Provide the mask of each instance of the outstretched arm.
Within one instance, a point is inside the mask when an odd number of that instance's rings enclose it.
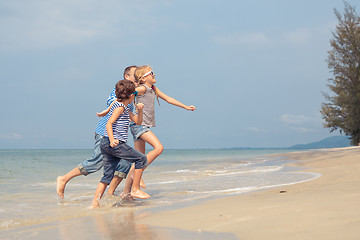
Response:
[[[166,94],[162,92],[157,88],[156,89],[159,97],[168,103],[185,109],[189,111],[192,111],[196,110],[196,107],[192,105],[188,106],[171,97],[166,95]]]
[[[111,108],[115,101],[113,101],[108,108],[98,113],[97,111],[96,115],[99,117],[103,117],[106,116],[109,112]]]
[[[115,87],[114,87],[109,96],[107,100],[107,104],[109,107],[105,110],[102,111],[98,113],[97,114],[98,117],[103,117],[107,115],[107,113],[109,113],[111,107],[116,100],[115,89]]]
[[[145,94],[146,90],[146,87],[144,86],[138,86],[138,88],[137,86],[135,90],[138,92],[138,95],[142,95]]]

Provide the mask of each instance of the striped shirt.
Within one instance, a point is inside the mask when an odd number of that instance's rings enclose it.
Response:
[[[99,134],[100,135],[104,136],[104,132],[106,132],[106,126],[107,122],[111,115],[110,112],[107,115],[101,118],[95,130],[95,132]],[[107,100],[107,107],[111,105],[111,104],[116,98],[115,91],[115,87],[114,87]],[[134,112],[134,107],[133,103],[132,103],[127,106],[130,111],[133,112]]]
[[[113,124],[112,127],[114,138],[119,140],[123,142],[126,142],[128,138],[128,131],[130,119],[129,114],[129,110],[125,105],[121,103],[116,101],[112,106],[109,113],[107,114],[110,116],[113,114],[114,110],[122,106],[125,110],[124,111],[117,119]],[[104,131],[104,136],[108,138],[108,134],[107,131]]]

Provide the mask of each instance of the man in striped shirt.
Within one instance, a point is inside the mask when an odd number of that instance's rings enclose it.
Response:
[[[99,170],[103,167],[103,157],[101,153],[100,147],[100,143],[106,129],[106,124],[109,116],[103,116],[100,120],[95,131],[95,142],[92,157],[84,161],[64,175],[57,177],[57,194],[62,198],[64,198],[64,193],[66,184],[73,178],[82,175],[86,176]],[[128,161],[120,161],[117,167],[114,175],[118,177],[117,180],[120,183],[127,175],[130,169],[131,165]],[[134,73],[137,67],[133,65],[125,68],[123,75],[124,79],[129,80],[135,82]],[[108,107],[116,98],[115,91],[115,86],[107,100]],[[130,111],[134,111],[134,107],[133,104],[129,104],[128,107]],[[111,192],[113,193],[115,189]]]

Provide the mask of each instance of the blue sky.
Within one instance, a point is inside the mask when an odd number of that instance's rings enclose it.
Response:
[[[103,109],[107,98],[115,83],[122,78],[123,69],[129,65],[151,65],[157,77],[157,86],[165,93],[188,105],[196,105],[197,111],[191,112],[161,102],[156,111],[157,127],[153,129],[166,148],[282,147],[321,140],[326,137],[337,135],[323,128],[320,111],[321,103],[325,101],[322,92],[329,92],[326,86],[330,74],[326,62],[331,34],[337,23],[333,8],[343,11],[343,0],[293,1],[289,0],[205,1],[144,0],[126,1],[67,0],[59,1],[27,0],[0,1],[0,48],[1,78],[0,99],[1,105],[0,148],[92,148],[94,131],[98,121],[95,112]],[[349,1],[359,11],[358,1]]]

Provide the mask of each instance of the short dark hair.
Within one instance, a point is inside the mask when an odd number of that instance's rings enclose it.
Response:
[[[123,75],[124,79],[126,74],[127,76],[132,68],[137,68],[137,66],[135,65],[130,66],[126,67],[124,71]]]
[[[118,101],[122,101],[130,98],[130,95],[135,92],[135,85],[132,81],[128,80],[121,80],[117,82],[115,86],[115,93],[118,100]]]

